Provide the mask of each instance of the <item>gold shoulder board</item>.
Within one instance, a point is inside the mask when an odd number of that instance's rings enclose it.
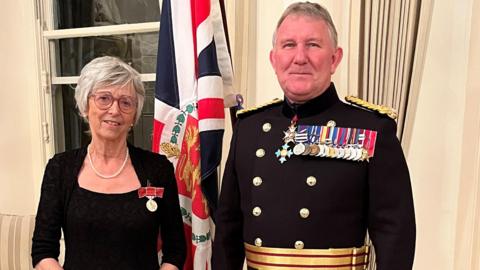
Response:
[[[366,101],[354,96],[347,96],[346,95],[345,100],[351,103],[360,107],[368,109],[372,111],[374,111],[387,116],[393,119],[396,119],[398,115],[397,116],[397,112],[393,109],[387,106],[379,105],[374,104]]]
[[[278,98],[276,98],[271,101],[261,105],[255,107],[243,109],[236,112],[236,116],[238,117],[246,115],[257,110],[267,108],[275,104],[277,104],[283,102],[283,100]]]

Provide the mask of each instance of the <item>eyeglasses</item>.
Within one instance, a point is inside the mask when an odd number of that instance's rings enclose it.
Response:
[[[117,101],[120,110],[124,113],[129,114],[133,112],[136,108],[137,103],[135,99],[129,96],[127,96],[123,95],[117,98],[114,98],[112,94],[108,93],[97,93],[99,94],[95,94],[89,95],[94,98],[94,102],[97,107],[102,110],[106,110],[108,109],[113,105],[114,101]]]

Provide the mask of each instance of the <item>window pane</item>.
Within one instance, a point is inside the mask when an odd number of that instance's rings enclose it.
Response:
[[[132,136],[129,137],[129,141],[133,143],[136,146],[148,150],[152,150],[153,128],[154,110],[155,86],[155,82],[144,82],[146,94],[144,105],[140,119],[134,127]]]
[[[55,52],[57,67],[57,76],[79,76],[82,67],[96,57],[105,56],[116,56],[128,63],[141,73],[156,73],[156,59],[158,43],[158,32],[154,33],[147,33],[109,36],[78,38],[62,39],[54,41],[56,45]]]
[[[55,0],[54,5],[56,9],[56,25],[55,29],[64,29],[86,27],[112,25],[132,23],[153,22],[159,21],[159,0]]]
[[[55,148],[57,153],[87,145],[91,139],[88,132],[89,128],[87,123],[79,116],[74,98],[75,85],[57,85],[52,87],[53,91],[54,124],[55,140]],[[137,146],[147,150],[151,150],[153,126],[154,106],[154,92],[155,82],[145,82],[146,97],[142,114],[138,122],[128,136],[128,141]]]

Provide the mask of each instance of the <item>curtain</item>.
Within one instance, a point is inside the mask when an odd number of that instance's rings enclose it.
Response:
[[[365,0],[361,3],[360,27],[359,66],[359,85],[358,96],[370,102],[390,106],[398,111],[398,127],[397,134],[400,139],[402,138],[410,93],[419,89],[411,89],[414,66],[416,59],[424,56],[416,54],[417,42],[419,38],[419,24],[422,6],[422,0],[407,0],[387,1]]]
[[[235,92],[242,95],[245,99],[245,101],[254,100],[254,91],[247,91],[247,89],[255,89],[256,67],[255,63],[256,55],[256,30],[257,26],[256,9],[257,6],[256,1],[241,1],[227,0],[226,3],[234,7],[234,14],[229,15],[236,18],[233,20],[229,19],[230,22],[234,21],[234,28],[230,28],[231,30],[230,40],[233,45],[232,50],[232,57],[235,75],[234,78],[234,86]],[[229,16],[227,8],[227,19]]]
[[[397,135],[402,142],[405,134],[410,135],[420,83],[421,73],[423,69],[424,55],[431,17],[432,1],[428,0],[406,0],[388,1],[362,0],[360,7],[360,35],[358,78],[358,93],[359,97],[373,103],[385,105],[393,108],[398,112],[397,125]],[[369,270],[376,269],[374,248],[372,248]],[[367,242],[371,244],[369,239],[367,234]]]

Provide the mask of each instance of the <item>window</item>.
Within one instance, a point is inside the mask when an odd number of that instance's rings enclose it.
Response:
[[[50,82],[49,93],[46,102],[51,114],[53,136],[55,152],[60,152],[86,145],[90,140],[88,133],[88,124],[84,123],[77,111],[74,98],[75,85],[82,67],[94,58],[107,55],[119,57],[140,72],[145,85],[146,97],[142,116],[137,124],[130,134],[128,140],[135,145],[147,149],[151,149],[152,125],[154,109],[154,89],[160,10],[158,0],[59,0],[42,1],[38,0],[38,4],[41,9],[45,27],[43,35],[46,39],[43,47],[45,80]]]

